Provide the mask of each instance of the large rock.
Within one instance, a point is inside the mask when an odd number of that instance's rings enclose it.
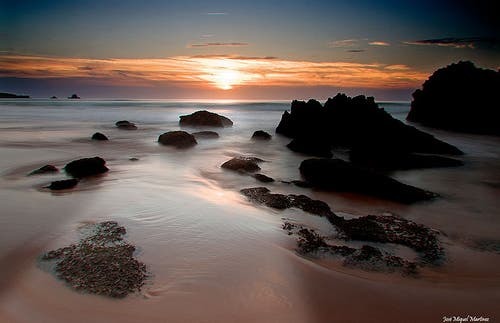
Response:
[[[431,135],[409,126],[394,118],[384,110],[379,108],[372,97],[359,96],[351,98],[343,94],[339,94],[333,98],[328,99],[323,107],[318,101],[311,100],[307,102],[299,101],[293,101],[291,107],[291,113],[285,112],[275,132],[296,139],[288,146],[298,151],[318,156],[325,156],[324,151],[329,150],[330,146],[337,147],[345,147],[353,149],[375,149],[405,153],[415,152],[422,153],[453,154],[463,154],[460,150],[455,147],[437,139]],[[313,148],[308,148],[308,144]]]
[[[130,122],[126,120],[122,120],[115,123],[116,127],[120,128],[118,129],[129,130],[136,130],[137,128],[137,126],[133,123]]]
[[[411,203],[436,197],[436,194],[397,181],[387,176],[354,166],[352,164],[339,159],[309,159],[303,161],[300,166],[300,171],[302,175],[309,183],[315,187],[328,190],[354,192],[405,203]]]
[[[158,141],[161,145],[173,146],[177,148],[188,148],[193,146],[197,144],[197,142],[194,136],[184,131],[170,131],[163,134],[159,136]]]
[[[227,169],[235,171],[244,172],[255,172],[259,170],[260,170],[260,168],[257,164],[258,162],[262,162],[262,160],[258,158],[252,157],[246,157],[241,156],[233,158],[231,160],[227,161],[221,165],[221,167]]]
[[[204,111],[198,111],[193,113],[189,115],[180,116],[180,122],[179,122],[181,126],[193,126],[197,127],[197,126],[220,127],[231,127],[234,123],[228,118],[218,114],[203,110]]]
[[[91,158],[85,158],[73,161],[67,164],[64,169],[70,175],[76,178],[81,178],[96,175],[103,174],[109,170],[105,165],[105,160],[99,157],[95,157]]]
[[[416,90],[413,94],[413,99],[407,120],[420,123],[427,126],[452,130],[478,133],[500,135],[500,106],[498,96],[500,89],[500,71],[476,68],[472,62],[461,62],[436,70],[424,83],[421,90]]]

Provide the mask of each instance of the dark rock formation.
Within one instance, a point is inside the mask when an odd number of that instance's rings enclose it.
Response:
[[[257,180],[261,182],[267,183],[274,182],[274,179],[270,177],[263,174],[254,174],[253,177]]]
[[[51,173],[55,173],[59,171],[58,168],[52,165],[45,165],[33,171],[28,174],[29,176],[34,175],[44,174]]]
[[[338,94],[333,98],[328,99],[323,107],[318,101],[310,100],[306,103],[302,101],[293,101],[291,107],[291,113],[285,111],[277,128],[276,132],[295,139],[297,141],[291,145],[296,151],[318,155],[326,156],[325,152],[329,151],[331,147],[345,147],[355,149],[374,149],[388,151],[408,153],[412,152],[446,154],[463,154],[460,150],[455,147],[437,139],[431,135],[406,125],[400,121],[395,119],[377,105],[372,97],[359,96],[351,98],[343,94]]]
[[[192,113],[194,114],[188,115],[180,116],[180,122],[179,122],[181,126],[195,126],[195,127],[199,126],[220,127],[230,127],[234,124],[229,118],[210,112],[203,110],[204,111],[199,111]]]
[[[314,156],[319,157],[331,158],[333,155],[331,151],[331,145],[327,142],[325,142],[324,138],[314,138],[307,136],[302,136],[294,139],[286,146],[292,151],[305,154]]]
[[[91,138],[93,140],[104,141],[108,140],[107,136],[106,136],[103,134],[99,132],[97,132],[93,134]]]
[[[73,161],[67,164],[64,169],[67,173],[73,177],[77,178],[81,178],[96,175],[103,174],[109,170],[105,165],[105,160],[99,157],[94,157],[92,158],[85,158]]]
[[[195,132],[191,134],[196,138],[211,139],[215,139],[219,138],[219,134],[217,132],[211,131],[198,131],[200,132]]]
[[[78,183],[79,181],[76,179],[68,179],[64,180],[54,181],[47,187],[51,190],[62,190],[69,189],[75,187]]]
[[[269,140],[273,137],[270,134],[262,130],[257,130],[259,131],[255,131],[252,136],[251,139],[258,140]]]
[[[177,148],[189,148],[197,144],[197,142],[194,136],[184,131],[170,131],[163,134],[159,136],[158,141],[161,145],[173,146]]]
[[[123,240],[126,230],[113,221],[108,221],[86,226],[87,235],[76,244],[50,251],[43,255],[41,259],[45,262],[50,261],[55,262],[54,274],[66,282],[70,287],[80,291],[117,298],[122,298],[135,291],[139,291],[147,277],[146,265],[133,258],[135,247]]]
[[[0,98],[30,98],[30,96],[26,95],[19,95],[8,93],[0,92]]]
[[[416,90],[413,94],[413,99],[407,120],[420,123],[427,126],[451,130],[487,134],[500,135],[500,105],[497,97],[500,90],[500,71],[476,68],[472,62],[462,61],[461,62],[436,70],[424,83],[421,90]]]
[[[232,158],[231,160],[227,161],[221,165],[222,168],[229,169],[234,171],[245,172],[255,172],[261,169],[260,168],[257,164],[257,163],[264,161],[260,159],[253,157],[246,157],[240,156],[238,157]]]
[[[349,154],[349,159],[354,165],[376,170],[401,170],[425,168],[446,167],[453,167],[462,166],[463,162],[459,160],[451,158],[439,156],[417,154],[413,153],[405,154],[397,154],[391,152],[375,151],[368,150],[364,151],[358,150],[351,150]]]
[[[118,129],[129,130],[136,130],[137,128],[137,126],[135,124],[125,120],[123,120],[115,123],[116,127],[120,128]]]
[[[411,203],[423,200],[427,200],[437,196],[436,194],[408,185],[399,182],[387,176],[354,166],[352,164],[339,159],[307,159],[302,162],[299,169],[304,179],[315,187],[327,190],[355,192],[404,203]]]
[[[77,94],[73,94],[69,97],[67,98],[69,99],[80,99],[80,98]]]

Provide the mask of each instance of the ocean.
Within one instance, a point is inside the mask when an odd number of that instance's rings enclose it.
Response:
[[[439,193],[441,197],[433,201],[404,205],[352,194],[325,192],[283,183],[301,178],[297,167],[307,156],[291,152],[285,145],[291,140],[274,132],[283,112],[290,108],[290,102],[125,100],[0,100],[0,269],[0,322],[303,322],[442,321],[443,316],[471,315],[498,318],[500,295],[500,137],[455,133],[413,125],[463,150],[463,167],[398,171],[390,174],[402,182]],[[238,192],[241,188],[265,186],[277,193],[302,194],[327,202],[333,211],[348,218],[372,214],[395,214],[440,231],[440,239],[445,251],[445,260],[441,266],[423,268],[418,277],[407,277],[394,273],[379,273],[344,267],[339,260],[324,255],[302,256],[296,252],[296,239],[281,228],[284,221],[300,223],[331,236],[336,231],[327,220],[293,209],[278,211],[251,203]],[[82,224],[114,220],[127,227],[126,239],[138,247],[136,257],[147,265],[150,277],[140,293],[118,300],[76,292],[39,266],[39,256],[46,251],[68,245],[78,239],[78,229]],[[158,136],[166,131],[179,130],[179,116],[205,109],[229,117],[235,124],[230,128],[217,129],[220,139],[199,139],[196,146],[187,150],[178,150],[157,144]],[[110,170],[102,177],[84,180],[70,192],[51,192],[43,188],[52,181],[67,178],[63,172],[51,175],[26,176],[29,172],[46,164],[62,167],[71,160],[95,156],[104,157]],[[277,182],[264,185],[251,177],[220,169],[221,164],[238,155],[255,156],[264,160],[261,173],[273,177]],[[380,106],[404,123],[409,107],[409,102],[379,102]],[[394,245],[378,246],[411,259],[416,256],[413,251]],[[263,142],[250,140],[254,130],[264,130],[273,135],[272,140]],[[120,120],[129,120],[139,127],[134,131],[118,130],[114,124]],[[90,138],[94,132],[102,132],[110,138],[108,142],[94,142]],[[333,151],[336,156],[345,158],[345,151]],[[188,132],[198,131],[193,128],[183,127]]]

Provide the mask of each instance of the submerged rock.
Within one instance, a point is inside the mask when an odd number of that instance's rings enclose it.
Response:
[[[173,146],[177,148],[189,148],[197,144],[197,142],[194,136],[184,131],[170,131],[163,134],[159,136],[158,141],[161,145]]]
[[[195,132],[191,134],[196,138],[211,139],[215,139],[219,138],[219,134],[217,132],[211,131],[198,131],[200,132]]]
[[[240,157],[235,157],[228,161],[227,161],[221,165],[221,167],[227,169],[235,171],[244,172],[255,172],[261,169],[260,168],[257,164],[257,163],[264,161],[260,159],[253,157],[248,157],[238,156]]]
[[[105,165],[105,160],[99,157],[93,157],[91,158],[85,158],[73,161],[67,164],[64,168],[66,172],[73,177],[78,178],[86,177],[96,175],[103,174],[109,170]]]
[[[47,187],[51,190],[62,190],[69,189],[75,187],[78,183],[79,181],[76,179],[68,179],[64,180],[54,181]]]
[[[267,183],[274,182],[274,179],[270,177],[263,174],[254,174],[253,177],[257,180],[261,182]]]
[[[427,126],[451,130],[487,134],[500,135],[500,109],[498,95],[500,88],[500,71],[477,68],[472,62],[462,61],[458,63],[449,65],[434,72],[424,83],[421,90],[416,90],[413,94],[413,99],[407,120],[420,123]]]
[[[103,134],[99,132],[97,132],[93,134],[91,138],[93,140],[103,141],[107,141],[108,139],[108,137]]]
[[[65,281],[69,287],[85,292],[118,298],[122,298],[133,292],[140,290],[146,278],[146,266],[132,257],[136,247],[122,240],[127,230],[113,221],[107,221],[88,226],[84,229],[91,233],[81,239],[79,243],[48,252],[41,257],[42,261],[55,261],[55,275]]]
[[[115,123],[116,127],[120,128],[118,129],[129,130],[136,130],[137,128],[137,126],[133,123],[130,122],[126,120],[122,120]]]
[[[289,148],[305,153],[321,156],[328,156],[328,152],[332,146],[362,149],[366,148],[397,152],[410,152],[448,154],[463,154],[460,150],[453,146],[437,139],[429,134],[407,125],[393,118],[389,113],[379,108],[372,97],[359,96],[351,98],[343,94],[338,94],[333,98],[328,99],[323,107],[317,100],[310,100],[306,103],[302,101],[293,101],[291,105],[291,113],[285,111],[277,128],[276,132],[295,139],[296,141],[290,144]]]
[[[234,124],[230,119],[221,115],[204,110],[202,111],[197,111],[192,114],[188,115],[180,116],[180,120],[179,122],[181,126],[198,126],[221,127],[230,127]]]
[[[28,176],[35,175],[46,174],[50,173],[54,173],[59,172],[58,168],[54,166],[49,164],[41,167],[29,173]]]
[[[271,140],[272,136],[268,133],[262,130],[257,130],[259,131],[255,131],[252,136],[251,139],[258,140]]]
[[[307,159],[302,162],[300,166],[300,171],[305,180],[314,187],[327,190],[354,192],[391,200],[403,203],[410,203],[435,198],[437,194],[415,187],[401,183],[387,176],[354,166],[352,164],[339,159]]]

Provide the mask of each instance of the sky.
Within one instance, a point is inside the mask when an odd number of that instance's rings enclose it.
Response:
[[[479,67],[495,69],[500,68],[500,21],[496,16],[495,1],[476,0],[368,1],[295,1],[291,0],[213,1],[176,0],[162,1],[95,0],[77,1],[12,1],[0,0],[0,92],[27,94],[33,97],[66,96],[77,93],[83,98],[222,99],[263,99],[326,98],[339,93],[372,95],[381,100],[411,100],[411,95],[436,69],[461,60],[471,60]]]

